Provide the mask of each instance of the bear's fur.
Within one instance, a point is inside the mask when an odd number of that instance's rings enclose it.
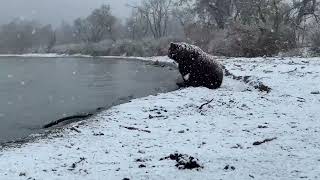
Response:
[[[171,43],[169,48],[168,57],[172,59],[179,64],[179,70],[187,86],[195,86],[193,87],[203,86],[211,89],[215,89],[220,87],[222,83],[223,79],[223,67],[219,62],[214,59],[214,57],[206,53],[196,46],[185,43]]]

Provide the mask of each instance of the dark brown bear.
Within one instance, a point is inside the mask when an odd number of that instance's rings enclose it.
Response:
[[[217,61],[210,55],[201,50],[199,47],[185,43],[171,43],[168,54],[169,57],[179,64],[179,70],[183,78],[185,85],[190,86],[198,87],[199,86],[203,86],[211,89],[215,89],[220,87],[222,83],[223,79],[223,69],[221,64]]]

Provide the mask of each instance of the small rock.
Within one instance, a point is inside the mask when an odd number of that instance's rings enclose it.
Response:
[[[19,176],[26,176],[26,173],[24,172],[20,172]]]
[[[97,136],[104,136],[104,133],[98,132],[100,133],[95,133],[92,135]]]
[[[235,167],[234,166],[226,165],[224,168],[224,170],[230,170],[234,171],[235,169]]]
[[[140,158],[139,158],[134,161],[136,162],[144,162],[146,161]]]
[[[139,168],[145,168],[147,166],[143,164],[141,164],[140,163]]]
[[[240,144],[235,144],[237,145],[230,147],[233,149],[243,149],[243,146]]]
[[[180,131],[177,132],[179,133],[185,133],[185,131],[184,130],[180,130]]]
[[[313,91],[310,93],[315,95],[317,94],[320,94],[320,91]]]
[[[260,125],[257,127],[263,129],[265,128],[268,128],[268,126]]]

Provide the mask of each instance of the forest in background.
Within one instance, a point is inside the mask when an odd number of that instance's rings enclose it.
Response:
[[[54,27],[49,24],[45,25],[37,22],[17,18],[6,24],[0,26],[0,53],[5,54],[38,53],[84,54],[96,56],[104,55],[127,56],[151,56],[166,55],[169,42],[174,41],[183,41],[195,44],[211,54],[219,56],[246,57],[269,56],[279,55],[281,53],[287,56],[300,56],[306,52],[317,57],[320,53],[320,2],[316,0],[145,0],[138,6],[127,5],[133,10],[131,16],[124,21],[113,15],[110,5],[103,5],[92,11],[90,15],[76,19],[73,23],[62,22],[60,26]]]

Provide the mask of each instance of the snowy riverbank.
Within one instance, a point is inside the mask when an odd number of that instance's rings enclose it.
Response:
[[[320,58],[307,59],[289,58],[285,59],[269,58],[261,58],[247,59],[237,58],[223,60],[224,64],[232,75],[225,78],[223,85],[220,89],[214,90],[203,88],[189,88],[155,96],[150,96],[117,106],[101,113],[89,121],[71,124],[58,134],[51,134],[48,138],[25,144],[18,148],[5,148],[0,151],[0,179],[125,179],[254,179],[320,179],[320,110]],[[175,153],[186,154],[198,159],[191,161],[202,166],[194,169],[180,169],[175,166],[177,162],[165,157]],[[254,88],[256,82],[262,83],[272,89],[269,93],[261,92]],[[191,168],[182,162],[180,162],[180,168]],[[159,61],[169,61],[161,58],[153,58]],[[209,100],[213,102],[206,104]]]
[[[74,55],[65,54],[47,53],[48,54],[38,53],[31,53],[29,54],[0,54],[0,57],[27,57],[52,58],[74,57],[77,58],[90,58],[97,57],[95,58],[118,59],[126,59],[150,61],[170,62],[173,62],[173,60],[171,60],[167,57],[156,57],[158,56],[152,57],[141,57],[123,56],[95,56],[80,54],[72,54]]]

